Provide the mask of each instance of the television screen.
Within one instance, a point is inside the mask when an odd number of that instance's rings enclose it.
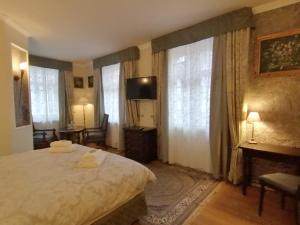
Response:
[[[152,77],[142,77],[127,79],[127,99],[156,99],[156,77],[154,76],[150,76]]]

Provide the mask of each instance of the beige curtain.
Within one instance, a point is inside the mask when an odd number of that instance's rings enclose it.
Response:
[[[120,149],[124,149],[123,131],[123,127],[130,126],[137,126],[139,122],[138,111],[138,105],[137,101],[129,100],[127,100],[126,95],[126,79],[134,77],[138,76],[137,75],[137,61],[135,60],[128,60],[130,61],[121,62],[120,65],[120,81],[119,79],[120,84],[119,86],[120,90],[119,95],[120,93],[119,102],[119,117],[120,115],[119,121],[120,125],[119,134],[119,143]]]
[[[155,123],[157,128],[158,136],[157,138],[158,142],[158,158],[164,162],[167,162],[169,157],[168,150],[167,124],[168,120],[167,119],[167,52],[163,50],[152,55],[152,74],[157,77],[157,93],[156,108]]]
[[[211,158],[212,172],[213,176],[217,179],[223,178],[227,179],[229,167],[229,159],[230,153],[229,140],[228,140],[230,136],[229,131],[227,102],[226,83],[226,57],[223,56],[226,52],[226,35],[222,35],[214,38],[213,54],[212,75],[211,79],[210,116],[210,140]]]
[[[104,99],[103,94],[102,75],[102,69],[100,68],[96,68],[98,69],[94,69],[94,90],[93,88],[94,94],[94,119],[95,127],[100,127],[102,119],[104,115]]]
[[[126,79],[136,77],[137,75],[137,61],[135,60],[131,60],[120,63],[120,68],[120,117],[122,117],[120,120],[120,125],[127,126],[137,126],[139,122],[138,113],[138,106],[137,101],[129,100],[126,99]]]
[[[73,82],[73,77],[72,72],[68,71],[61,71],[60,69],[59,74],[59,114],[60,112],[59,126],[62,128],[66,127],[73,119],[72,107],[73,101],[73,87],[74,89]]]
[[[246,28],[238,31],[231,32],[215,37],[214,44],[211,100],[210,140],[211,144],[211,152],[213,175],[217,178],[227,178],[228,168],[229,170],[228,179],[235,184],[239,182],[241,177],[241,162],[242,164],[241,150],[237,147],[241,143],[244,130],[242,126],[243,120],[243,110],[244,98],[246,90],[246,79],[248,71],[249,60],[250,28]]]

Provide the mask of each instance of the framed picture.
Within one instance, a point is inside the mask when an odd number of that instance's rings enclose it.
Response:
[[[88,76],[88,86],[89,88],[93,88],[94,84],[94,77],[92,76]]]
[[[281,76],[300,75],[300,29],[289,30],[289,31],[271,34],[258,37],[256,41],[256,48],[255,53],[256,75],[265,77],[266,76]]]
[[[83,88],[84,86],[84,84],[83,77],[74,77],[74,87],[77,88]]]

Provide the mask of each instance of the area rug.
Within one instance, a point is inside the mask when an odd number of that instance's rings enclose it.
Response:
[[[209,174],[178,166],[169,165],[156,161],[155,161],[147,165],[157,176],[157,181],[154,183],[147,186],[145,191],[146,195],[146,200],[148,208],[148,215],[140,218],[139,225],[181,225],[199,204],[203,200],[207,197],[210,192],[215,188],[218,182],[212,178]]]

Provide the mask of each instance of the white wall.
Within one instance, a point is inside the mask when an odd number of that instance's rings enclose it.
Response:
[[[0,112],[0,139],[1,137],[0,146],[0,155],[5,155],[7,154],[25,151],[33,149],[32,130],[32,126],[27,126],[16,128],[15,113],[14,105],[13,86],[12,58],[11,49],[11,42],[19,46],[24,49],[28,49],[28,38],[24,35],[19,32],[9,25],[7,25],[4,20],[0,20],[0,47],[1,51],[0,64],[0,102],[2,106]]]

